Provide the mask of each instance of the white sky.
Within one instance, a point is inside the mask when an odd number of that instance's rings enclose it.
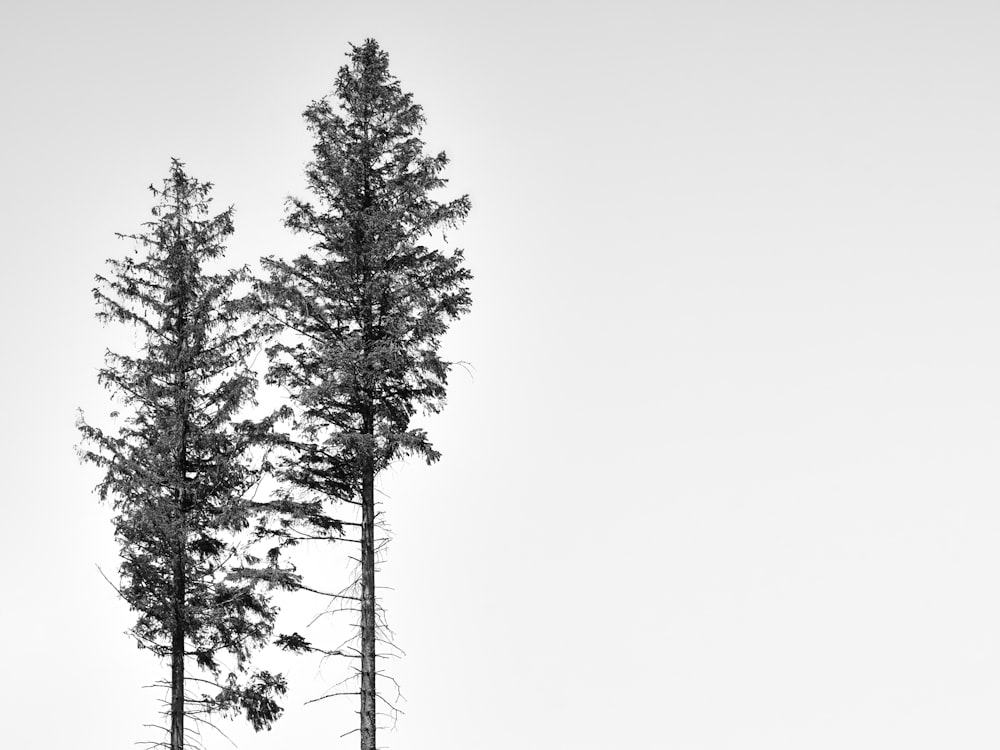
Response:
[[[474,378],[456,371],[446,412],[425,422],[444,458],[436,467],[402,466],[383,481],[396,538],[384,576],[392,625],[409,656],[394,669],[408,700],[397,731],[380,736],[387,747],[738,750],[995,748],[1000,742],[1000,506],[998,499],[1000,208],[999,6],[989,2],[433,2],[6,3],[0,11],[0,239],[5,257],[0,316],[5,341],[2,559],[5,581],[0,699],[8,747],[125,747],[146,736],[156,694],[139,688],[166,673],[122,636],[132,617],[95,570],[116,567],[108,513],[90,492],[98,474],[75,459],[75,408],[99,418],[107,404],[94,376],[109,335],[92,317],[91,277],[127,248],[112,233],[137,230],[152,205],[145,185],[162,180],[174,155],[238,212],[229,258],[235,264],[297,247],[281,225],[283,197],[300,190],[310,142],[299,115],[310,100],[327,94],[349,44],[374,35],[390,54],[392,70],[426,108],[428,145],[449,151],[453,188],[471,193],[474,211],[458,238],[476,275],[474,312],[447,337],[447,355],[473,363]],[[289,665],[298,688],[269,736],[234,728],[241,747],[355,747],[353,703],[303,705],[342,674],[302,659]]]

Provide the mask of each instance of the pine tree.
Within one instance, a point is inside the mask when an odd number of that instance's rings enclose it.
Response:
[[[432,232],[453,227],[465,218],[471,206],[467,196],[442,203],[430,195],[447,183],[442,174],[448,161],[445,154],[427,155],[419,135],[425,119],[421,108],[388,71],[388,56],[373,39],[350,51],[348,64],[340,69],[335,84],[336,110],[327,98],[310,104],[303,115],[315,139],[314,158],[305,171],[314,201],[290,199],[287,227],[314,240],[310,251],[288,262],[271,257],[262,260],[269,277],[259,285],[263,309],[292,335],[270,347],[269,382],[285,387],[293,399],[298,441],[281,474],[288,487],[324,503],[343,501],[360,506],[360,575],[355,587],[359,605],[360,740],[362,750],[374,750],[376,731],[376,642],[380,625],[375,585],[376,557],[374,488],[377,474],[400,456],[413,453],[431,463],[439,458],[424,431],[410,424],[419,407],[435,413],[443,406],[450,364],[439,356],[439,342],[449,323],[468,310],[471,300],[466,284],[471,278],[460,249],[449,252],[428,245]],[[295,643],[308,650],[308,644],[296,634]]]
[[[274,510],[270,503],[255,503],[250,496],[266,468],[266,448],[273,439],[274,416],[256,422],[237,418],[244,407],[253,403],[257,381],[246,360],[260,344],[260,324],[247,322],[246,305],[235,293],[249,278],[245,268],[210,275],[205,266],[223,258],[225,238],[233,232],[232,208],[210,217],[210,185],[189,177],[176,159],[161,190],[149,186],[158,201],[142,235],[128,235],[136,244],[136,255],[109,261],[110,274],[98,277],[94,293],[101,321],[125,324],[137,331],[142,347],[135,356],[108,351],[98,379],[125,409],[116,429],[104,430],[80,420],[79,426],[88,449],[81,455],[104,470],[99,495],[113,502],[115,532],[121,555],[119,593],[138,615],[131,632],[139,646],[170,662],[170,678],[157,683],[169,689],[168,720],[169,742],[152,743],[175,750],[215,714],[243,713],[257,730],[269,727],[282,711],[275,699],[286,691],[283,676],[250,669],[250,653],[270,638],[276,613],[267,593],[275,586],[294,587],[295,575],[279,567],[276,549],[261,558],[254,555],[252,525]]]

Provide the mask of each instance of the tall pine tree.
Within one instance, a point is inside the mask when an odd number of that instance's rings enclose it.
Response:
[[[82,456],[104,469],[99,495],[113,502],[115,532],[120,548],[120,594],[139,615],[131,632],[139,646],[170,662],[169,677],[159,683],[169,690],[167,716],[169,740],[158,745],[180,750],[197,726],[185,726],[185,718],[209,723],[213,714],[243,712],[256,729],[268,728],[282,711],[275,699],[286,690],[282,676],[249,669],[251,652],[270,638],[275,614],[267,591],[274,586],[293,587],[295,576],[279,567],[276,552],[258,557],[253,554],[253,528],[274,506],[253,501],[251,494],[267,465],[263,457],[272,437],[274,418],[256,422],[237,419],[242,409],[253,402],[257,380],[246,360],[260,344],[260,325],[246,322],[245,303],[235,292],[248,279],[245,269],[209,274],[205,265],[222,258],[225,238],[233,232],[232,209],[209,216],[210,185],[189,177],[176,159],[161,190],[150,186],[158,202],[143,234],[128,236],[136,242],[136,255],[110,261],[110,274],[98,277],[94,293],[101,321],[126,324],[136,330],[143,346],[135,355],[108,352],[99,378],[125,410],[117,429],[105,430],[79,421],[87,449]]]
[[[436,413],[443,405],[450,364],[439,356],[439,342],[449,323],[468,310],[470,302],[462,250],[446,252],[429,240],[433,234],[461,223],[471,207],[467,196],[441,203],[432,195],[447,183],[442,174],[448,161],[445,153],[426,155],[420,135],[424,113],[388,71],[388,56],[373,39],[350,51],[348,64],[340,69],[335,84],[336,109],[326,98],[311,104],[303,114],[316,141],[306,174],[313,201],[292,199],[286,226],[313,239],[311,251],[289,262],[272,257],[263,260],[268,277],[259,285],[264,313],[274,317],[291,335],[268,349],[272,362],[266,378],[291,393],[299,439],[281,474],[289,487],[323,502],[345,501],[360,506],[360,572],[356,591],[359,607],[360,738],[362,750],[376,748],[376,648],[377,634],[375,477],[400,455],[415,454],[432,463],[439,457],[423,431],[410,425],[418,408]]]

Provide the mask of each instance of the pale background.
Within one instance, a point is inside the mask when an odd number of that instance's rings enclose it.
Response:
[[[116,565],[108,512],[89,491],[98,475],[75,459],[75,409],[100,417],[107,404],[93,377],[110,334],[94,321],[90,287],[105,258],[127,250],[112,234],[137,230],[151,206],[145,186],[165,176],[172,155],[216,187],[217,206],[237,205],[233,264],[295,247],[281,224],[283,197],[300,191],[309,142],[299,113],[327,91],[350,43],[375,36],[391,55],[391,69],[426,108],[428,145],[449,150],[453,188],[471,193],[475,209],[459,240],[476,275],[474,312],[446,338],[446,355],[473,363],[473,376],[456,371],[446,412],[424,422],[445,458],[434,468],[403,465],[383,481],[396,541],[384,576],[392,624],[409,656],[394,669],[408,699],[397,731],[380,735],[389,748],[766,750],[996,748],[1000,742],[1000,394],[1000,44],[1000,6],[993,2],[433,2],[6,2],[0,12],[0,177],[4,410],[0,715],[7,748],[122,748],[147,737],[156,695],[139,687],[166,673],[122,635],[132,617],[96,572]],[[232,730],[242,749],[356,747],[354,702],[300,705],[342,674],[304,659],[288,664],[297,688],[271,734]]]

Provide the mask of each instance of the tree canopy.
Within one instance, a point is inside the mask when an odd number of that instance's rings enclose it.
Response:
[[[446,251],[444,232],[462,221],[471,209],[468,196],[442,201],[435,196],[448,183],[443,174],[448,161],[446,153],[427,154],[420,134],[425,121],[423,111],[389,71],[388,56],[373,39],[353,48],[336,78],[332,99],[315,100],[303,114],[314,139],[313,158],[305,171],[311,198],[290,200],[286,226],[312,240],[311,250],[289,261],[270,256],[263,261],[267,277],[259,283],[260,310],[286,333],[270,346],[267,380],[288,390],[293,413],[294,449],[279,471],[289,494],[314,498],[315,502],[343,501],[362,506],[360,598],[361,748],[375,747],[375,701],[374,476],[399,456],[415,453],[431,463],[439,457],[425,432],[411,423],[419,408],[434,413],[443,406],[450,364],[439,355],[441,338],[450,323],[468,310],[471,300],[467,284],[471,278],[461,250]]]
[[[184,747],[186,715],[203,722],[209,714],[242,712],[256,729],[268,728],[282,711],[275,699],[286,690],[283,677],[250,668],[251,652],[269,639],[276,614],[267,591],[275,586],[293,587],[294,575],[280,567],[276,553],[257,555],[252,524],[274,510],[270,504],[255,502],[251,493],[267,468],[266,451],[273,439],[274,416],[260,420],[240,419],[241,411],[253,404],[258,380],[247,359],[259,345],[260,325],[246,318],[246,301],[236,293],[248,280],[246,268],[210,273],[207,267],[223,258],[226,238],[233,232],[233,208],[209,215],[211,185],[189,177],[176,159],[161,189],[149,186],[157,201],[143,233],[125,236],[135,242],[135,253],[109,262],[109,273],[98,276],[94,294],[101,321],[128,325],[137,332],[141,350],[132,354],[109,352],[99,377],[124,411],[111,413],[117,426],[107,430],[80,420],[79,427],[87,447],[83,457],[104,469],[98,493],[113,504],[115,532],[121,555],[119,592],[138,616],[131,632],[139,646],[171,661],[171,678],[160,683],[170,688],[170,749]],[[185,680],[185,665],[201,673],[193,682]]]

